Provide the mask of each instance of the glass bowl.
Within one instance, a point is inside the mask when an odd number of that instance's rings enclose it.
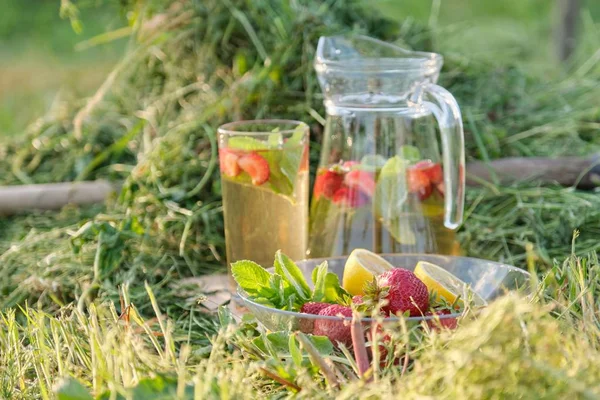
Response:
[[[522,269],[502,263],[475,258],[424,254],[382,254],[381,256],[395,266],[413,270],[418,261],[427,261],[435,264],[447,270],[471,286],[472,290],[489,302],[509,291],[514,291],[518,290],[526,294],[530,294],[530,274]],[[242,289],[238,287],[237,293],[242,306],[255,316],[258,321],[271,331],[290,330],[300,330],[310,334],[315,320],[324,319],[341,321],[352,319],[333,316],[321,316],[281,310],[265,306],[252,301]],[[328,262],[329,271],[337,274],[341,282],[343,271],[347,257],[337,257],[333,258],[310,259],[297,262],[308,283],[312,285],[311,276],[313,269],[324,261]],[[405,321],[426,321],[435,319],[446,320],[454,320],[461,314],[455,313],[446,315],[432,316],[406,317]],[[397,317],[386,318],[385,323],[399,322]],[[366,323],[373,321],[373,318],[363,318],[361,322]]]

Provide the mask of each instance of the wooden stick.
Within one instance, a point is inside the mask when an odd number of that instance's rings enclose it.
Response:
[[[500,183],[505,184],[531,179],[546,183],[557,183],[564,186],[576,186],[581,189],[591,189],[600,186],[600,154],[585,158],[575,157],[541,158],[532,157],[524,158],[505,158],[492,161],[488,164],[479,161],[467,163],[467,185],[474,186],[481,185],[481,180],[492,182],[492,173],[496,175]]]
[[[6,215],[29,210],[56,210],[61,208],[68,204],[82,205],[86,205],[104,202],[110,194],[115,192],[116,188],[110,183],[106,181],[93,181],[89,182],[27,185],[19,186],[0,186],[0,215]]]

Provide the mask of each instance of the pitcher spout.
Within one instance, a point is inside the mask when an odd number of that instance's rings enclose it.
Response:
[[[321,37],[318,44],[314,65],[318,76],[320,85],[327,101],[335,103],[352,103],[356,106],[362,104],[370,106],[387,105],[391,102],[405,101],[415,86],[427,82],[436,83],[443,63],[442,55],[434,53],[412,51],[369,37],[358,35],[342,36]]]

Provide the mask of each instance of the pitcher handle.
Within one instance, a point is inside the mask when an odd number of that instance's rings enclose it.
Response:
[[[431,83],[418,86],[411,99],[414,104],[422,106],[432,112],[439,124],[441,133],[444,182],[444,194],[445,208],[444,225],[450,229],[457,229],[462,222],[463,216],[465,192],[465,162],[463,125],[459,107],[453,95],[442,87]]]

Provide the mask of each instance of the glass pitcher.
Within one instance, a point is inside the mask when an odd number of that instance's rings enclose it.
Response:
[[[451,93],[436,84],[443,61],[439,54],[409,51],[378,40],[362,36],[320,37],[314,66],[324,95],[327,117],[320,161],[314,186],[310,214],[310,236],[308,256],[312,258],[347,255],[355,248],[366,248],[379,253],[420,253],[461,254],[455,231],[462,222],[465,184],[463,127],[459,108]]]

